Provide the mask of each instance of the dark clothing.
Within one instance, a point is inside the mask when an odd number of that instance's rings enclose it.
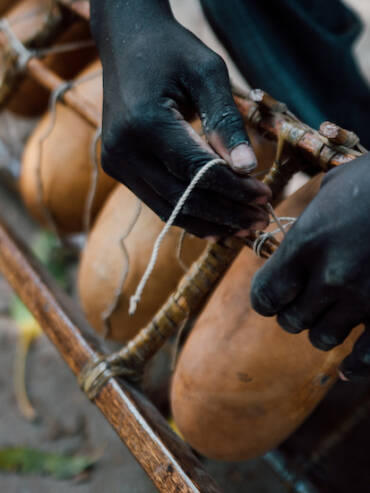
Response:
[[[262,88],[276,98],[287,103],[290,109],[305,122],[316,128],[325,120],[333,121],[359,134],[364,145],[370,146],[370,88],[358,69],[352,50],[354,42],[361,31],[362,25],[357,15],[339,0],[201,0],[204,11],[212,27],[231,55],[244,76],[252,86]]]

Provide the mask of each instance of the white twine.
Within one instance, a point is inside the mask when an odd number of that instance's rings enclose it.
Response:
[[[157,261],[160,248],[162,243],[190,195],[203,176],[213,167],[220,164],[225,165],[225,161],[219,158],[215,158],[210,161],[201,168],[196,174],[180,198],[177,204],[154,244],[150,260],[143,276],[137,287],[135,294],[130,298],[129,315],[133,315],[136,311],[146,285],[153,271]]]
[[[186,230],[182,230],[180,234],[177,246],[176,255],[177,260],[179,265],[185,273],[188,270],[189,266],[185,264],[184,260],[182,258],[182,252],[186,235],[187,235],[187,231]]]
[[[24,45],[18,38],[15,34],[6,18],[2,18],[4,19],[0,19],[0,31],[3,31],[6,36],[7,36],[10,46],[18,55],[17,65],[20,70],[24,70],[26,67],[28,62],[33,56],[33,52],[27,49]]]
[[[86,236],[89,234],[91,223],[92,217],[92,213],[94,202],[96,196],[99,174],[98,149],[98,144],[101,137],[102,132],[102,128],[100,126],[94,134],[91,144],[90,151],[90,161],[92,166],[91,173],[91,178],[89,188],[86,199],[85,203],[85,207],[83,221],[83,225]]]
[[[158,257],[160,248],[163,241],[190,195],[196,186],[209,169],[216,165],[220,164],[225,165],[225,161],[219,158],[210,161],[198,171],[180,198],[177,204],[154,244],[150,260],[144,273],[138,285],[135,293],[130,297],[129,315],[134,315],[136,311],[146,285],[155,267]],[[272,217],[274,222],[278,225],[278,229],[271,232],[264,233],[256,239],[253,246],[253,250],[257,256],[261,256],[263,246],[266,241],[280,232],[284,235],[286,234],[286,228],[295,222],[297,218],[289,217],[278,217],[275,213],[271,204],[267,204],[267,208]]]
[[[11,48],[18,54],[17,66],[21,71],[25,70],[30,59],[34,57],[42,57],[51,54],[60,54],[75,51],[94,46],[94,42],[91,40],[83,40],[56,45],[48,48],[42,48],[34,50],[29,50],[16,35],[13,30],[10,23],[7,19],[3,18],[0,21],[0,31],[3,31],[7,37]],[[84,77],[80,78],[83,82]]]
[[[263,233],[257,237],[253,244],[253,251],[258,257],[262,258],[262,250],[265,242],[272,238],[279,233],[282,233],[285,237],[286,233],[286,229],[290,226],[295,222],[297,218],[291,217],[277,217],[271,206],[273,219],[271,222],[278,224],[278,228],[270,232]],[[285,222],[285,224],[282,223]]]
[[[123,293],[123,289],[130,270],[130,258],[128,250],[125,244],[125,241],[131,233],[139,220],[142,210],[142,203],[140,199],[137,199],[133,216],[126,230],[120,238],[119,242],[124,259],[124,263],[119,282],[114,295],[112,302],[102,314],[102,321],[104,329],[103,335],[104,339],[108,337],[111,329],[110,319],[118,307]]]

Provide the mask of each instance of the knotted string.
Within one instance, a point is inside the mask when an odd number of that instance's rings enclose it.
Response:
[[[177,204],[154,244],[150,260],[133,296],[130,299],[129,314],[133,315],[136,311],[146,285],[153,271],[157,261],[161,245],[165,237],[168,233],[189,197],[196,186],[203,177],[210,169],[216,165],[221,164],[226,165],[225,161],[219,158],[217,158],[210,161],[198,171],[180,198]],[[273,221],[279,226],[277,230],[260,235],[255,241],[253,248],[254,252],[260,257],[264,243],[267,239],[272,237],[281,231],[285,236],[285,228],[294,222],[295,218],[277,217],[270,203],[268,209],[273,218]],[[282,223],[286,220],[286,224]]]
[[[278,233],[282,233],[285,237],[286,233],[286,229],[293,224],[296,220],[296,218],[290,217],[277,217],[274,211],[275,218],[272,222],[279,224],[278,228],[270,232],[266,232],[259,235],[255,240],[252,247],[253,251],[258,257],[263,258],[263,248],[266,242],[267,241],[275,237]],[[285,222],[285,224],[282,223]]]
[[[11,47],[18,55],[17,65],[18,69],[22,71],[25,70],[30,59],[35,57],[40,58],[46,56],[46,55],[61,54],[80,50],[94,46],[93,40],[80,40],[61,44],[46,48],[33,49],[31,50],[26,47],[15,34],[11,26],[15,24],[10,22],[5,18],[1,18],[0,21],[0,31],[3,31],[7,38]]]

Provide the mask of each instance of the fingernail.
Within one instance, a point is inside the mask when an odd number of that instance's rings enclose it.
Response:
[[[246,238],[250,236],[250,230],[242,230],[238,231],[235,235],[237,237],[242,238]]]
[[[342,381],[346,382],[350,382],[350,379],[346,377],[342,371],[340,370],[338,370],[339,377]]]
[[[232,150],[230,154],[231,160],[231,168],[237,173],[244,174],[248,174],[252,171],[257,167],[257,162],[255,154],[251,146],[245,143],[240,144]]]
[[[212,243],[216,243],[218,241],[219,237],[217,236],[206,236],[205,238],[208,242]]]

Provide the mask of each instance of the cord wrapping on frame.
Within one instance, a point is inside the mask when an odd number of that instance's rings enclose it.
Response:
[[[274,238],[278,233],[282,233],[285,237],[286,233],[286,229],[293,224],[296,220],[296,218],[290,217],[277,217],[274,211],[274,219],[272,222],[279,224],[278,228],[270,232],[263,232],[254,240],[252,250],[259,258],[263,258],[262,251],[263,253],[263,248],[266,242],[270,239]],[[282,223],[285,222],[285,224]]]
[[[25,70],[29,60],[34,56],[34,52],[26,48],[22,42],[18,38],[15,34],[7,20],[3,18],[4,19],[0,19],[0,32],[2,30],[8,39],[11,48],[18,56],[16,63],[18,69],[22,71]]]

